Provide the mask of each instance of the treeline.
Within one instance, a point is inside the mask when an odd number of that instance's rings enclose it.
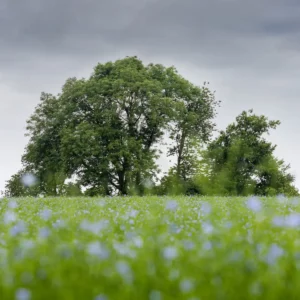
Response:
[[[97,65],[89,79],[68,78],[58,96],[42,93],[40,102],[27,122],[27,133],[29,140],[22,158],[23,168],[6,183],[5,195],[10,197],[46,195],[50,196],[67,195],[84,195],[92,196],[101,195],[190,194],[213,195],[269,195],[284,194],[292,196],[299,194],[293,184],[294,178],[289,172],[289,166],[274,156],[275,147],[265,139],[265,135],[278,126],[280,121],[270,120],[264,116],[257,116],[251,111],[241,113],[233,124],[231,124],[213,140],[212,135],[216,128],[214,120],[219,102],[206,83],[201,87],[196,86],[180,76],[174,67],[167,68],[159,64],[150,64],[146,66],[136,57],[127,57],[124,59]],[[166,137],[172,141],[171,146],[167,146],[168,156],[176,157],[176,163],[163,178],[160,178],[160,170],[156,162]],[[23,180],[25,175],[37,179],[29,183]],[[73,180],[66,184],[68,178]]]

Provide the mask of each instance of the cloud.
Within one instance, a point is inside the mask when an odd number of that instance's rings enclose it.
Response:
[[[192,61],[196,65],[206,65],[216,68],[250,67],[255,65],[258,60],[262,61],[269,66],[272,59],[263,51],[270,49],[281,51],[285,49],[291,51],[299,47],[289,38],[299,30],[300,22],[299,18],[300,6],[296,1],[272,0],[239,1],[213,0],[185,0],[146,1],[134,0],[126,1],[116,0],[106,1],[86,0],[65,0],[43,1],[38,0],[20,1],[5,0],[0,11],[1,18],[0,31],[2,50],[0,65],[8,67],[14,62],[28,66],[29,62],[35,61],[36,57],[43,57],[46,64],[55,58],[60,62],[64,60],[74,60],[92,55],[96,58],[107,55],[110,51],[114,53],[123,52],[138,52],[155,55],[180,57]],[[198,62],[195,58],[203,58]]]

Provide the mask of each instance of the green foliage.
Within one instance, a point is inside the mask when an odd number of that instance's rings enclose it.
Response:
[[[39,173],[35,174],[32,172],[24,170],[21,170],[10,178],[6,183],[4,196],[9,197],[36,197],[42,195],[47,195],[45,191],[45,186],[53,186],[55,181],[58,176],[56,178],[49,174],[48,177],[45,177],[43,182],[39,177]],[[58,186],[56,190],[56,195],[71,196],[79,196],[83,195],[80,184],[77,182],[71,182],[67,183],[63,183]],[[35,181],[30,186],[26,186],[23,181],[23,177],[27,175],[32,176]]]
[[[22,178],[25,174],[29,173],[24,170],[21,170],[15,174],[6,182],[4,195],[7,197],[33,197],[37,196],[42,193],[41,192],[40,186],[40,182],[37,181],[34,185],[30,186],[27,186],[22,183]]]
[[[179,75],[174,67],[167,68],[158,64],[150,64],[146,66],[136,57],[128,57],[120,60],[97,65],[89,79],[69,78],[65,83],[60,94],[55,97],[50,94],[42,93],[40,102],[27,122],[27,134],[30,139],[22,157],[23,169],[34,173],[40,184],[32,190],[22,188],[19,183],[17,173],[8,181],[6,195],[24,195],[37,193],[54,196],[70,194],[79,195],[85,190],[84,194],[89,196],[104,195],[147,195],[155,193],[162,195],[168,194],[245,195],[273,195],[281,193],[288,195],[297,195],[299,191],[293,186],[294,178],[289,172],[289,166],[274,156],[275,147],[264,138],[271,129],[275,129],[281,122],[270,120],[264,116],[256,116],[252,110],[248,112],[244,111],[237,117],[235,123],[231,124],[211,142],[211,136],[215,128],[214,119],[218,102],[206,83],[201,87],[195,86]],[[153,187],[158,180],[159,168],[156,163],[165,137],[169,137],[173,143],[167,149],[168,156],[175,156],[176,163],[162,179],[158,186]],[[78,180],[71,186],[66,186],[67,180],[74,177]]]
[[[66,125],[62,132],[62,140],[61,147],[67,173],[79,176],[82,185],[96,187],[104,186],[105,194],[111,194],[113,190],[121,194],[128,194],[136,187],[142,187],[141,183],[145,178],[154,176],[157,168],[155,164],[156,152],[152,149],[154,144],[158,142],[172,113],[172,100],[161,93],[163,86],[157,76],[166,77],[166,69],[159,65],[151,65],[146,67],[135,57],[121,60],[111,63],[97,65],[90,79],[83,81],[73,81],[64,87],[63,93],[60,98],[69,117]]]
[[[159,185],[156,187],[155,191],[157,195],[196,195],[203,194],[203,191],[201,189],[201,185],[197,184],[197,182],[195,182],[193,177],[191,177],[183,179],[183,178],[178,176],[177,169],[178,168],[174,167],[169,170],[168,174],[164,176],[161,180]]]
[[[176,156],[176,173],[179,178],[179,180],[188,181],[190,176],[192,176],[194,167],[197,160],[197,155],[195,155],[195,150],[202,144],[208,142],[215,127],[213,120],[216,114],[216,107],[220,102],[215,100],[214,93],[211,92],[206,83],[201,88],[191,85],[188,81],[178,76],[173,82],[172,93],[174,93],[177,104],[178,104],[176,113],[177,113],[175,120],[170,124],[169,128],[170,136],[174,143],[169,149],[168,152],[169,156],[174,155]]]
[[[76,183],[71,182],[64,184],[64,187],[62,192],[61,193],[62,195],[70,197],[74,197],[83,196],[83,193],[82,193],[80,184],[78,182]]]
[[[61,112],[60,102],[58,98],[46,93],[42,93],[41,97],[41,101],[27,122],[27,134],[30,138],[29,142],[25,149],[25,153],[22,158],[24,169],[29,170],[37,176],[39,180],[40,192],[47,195],[58,195],[64,184],[66,177],[63,168],[63,159],[60,150],[61,139],[60,134],[65,119]]]
[[[201,167],[195,179],[205,190],[205,194],[234,195],[247,195],[251,194],[262,195],[272,195],[281,193],[293,196],[299,193],[293,185],[294,177],[288,173],[289,166],[285,165],[283,161],[275,158],[273,153],[276,147],[264,139],[264,135],[269,133],[270,129],[274,129],[281,123],[278,121],[270,121],[264,116],[256,116],[252,110],[248,112],[244,112],[236,118],[236,122],[229,125],[225,131],[221,131],[219,136],[209,144],[206,150],[202,152],[202,158]]]
[[[177,141],[175,148],[170,149],[169,155],[178,154],[177,172],[185,180],[189,171],[192,151],[188,151],[194,134],[203,141],[207,140],[214,125],[211,121],[214,115],[216,103],[212,94],[207,87],[199,88],[193,85],[179,75],[174,67],[167,68],[161,65],[150,64],[146,67],[136,56],[127,58],[104,64],[98,64],[90,78],[79,80],[75,78],[68,79],[57,97],[43,93],[40,103],[28,121],[27,132],[30,139],[22,159],[24,166],[38,174],[43,192],[48,195],[58,195],[63,194],[64,182],[75,175],[80,185],[86,188],[89,195],[100,193],[106,195],[117,194],[144,194],[150,192],[143,182],[151,180],[155,181],[159,170],[156,161],[159,155],[157,148],[165,132],[169,132],[171,137]],[[179,129],[181,137],[179,143],[174,133]]]

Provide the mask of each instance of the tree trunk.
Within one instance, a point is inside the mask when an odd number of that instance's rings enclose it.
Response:
[[[144,193],[144,187],[142,183],[141,177],[141,173],[139,170],[136,175],[136,181],[135,179],[136,183],[135,182],[136,186],[136,189],[138,193],[139,196],[142,196]]]
[[[183,151],[184,149],[186,136],[184,131],[183,130],[180,139],[180,141],[178,150],[177,165],[177,174],[178,178],[181,178],[181,166],[183,158]]]

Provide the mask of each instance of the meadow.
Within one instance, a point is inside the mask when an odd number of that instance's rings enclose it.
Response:
[[[15,299],[19,300],[40,299],[89,299],[93,300],[132,299],[166,300],[171,299],[300,299],[300,198],[288,199],[282,196],[273,198],[195,197],[150,197],[75,198],[34,198],[0,199],[0,299]]]

